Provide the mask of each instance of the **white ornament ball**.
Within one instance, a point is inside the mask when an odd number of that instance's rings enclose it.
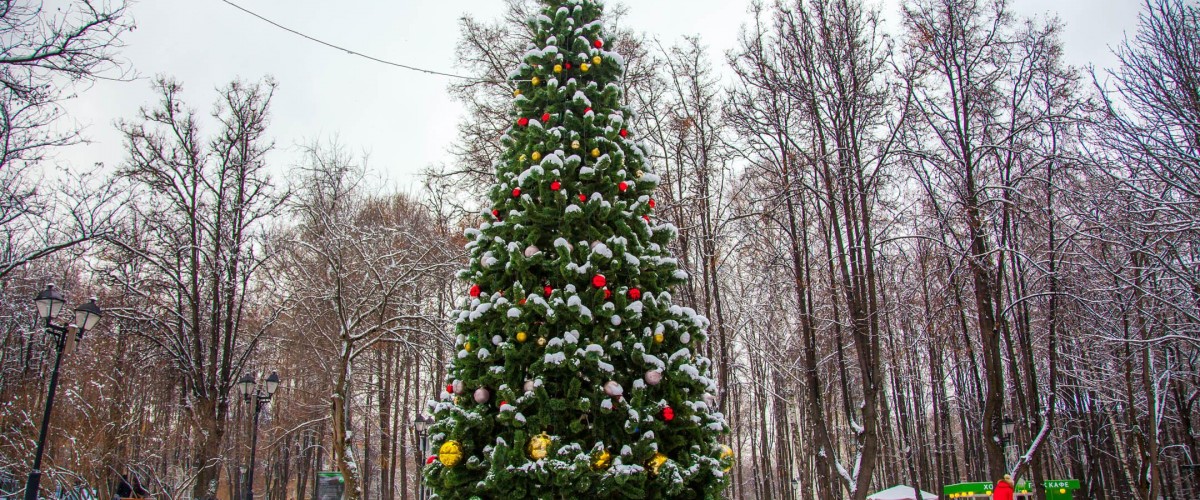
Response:
[[[535,387],[535,384],[533,380],[526,380],[523,387],[525,392],[529,393],[534,391]]]
[[[684,344],[686,344],[690,342],[690,334],[685,332],[680,335],[680,342]]]
[[[657,385],[662,381],[663,373],[657,370],[650,370],[645,373],[644,379],[647,384],[652,386]]]
[[[498,335],[494,335],[492,339],[493,344],[497,346],[498,346],[503,342],[503,338]]]
[[[623,395],[623,390],[622,386],[618,383],[614,381],[610,381],[604,384],[604,391],[608,396],[613,397],[618,397]]]
[[[540,253],[540,249],[534,245],[529,245],[524,251],[525,257],[531,257],[539,253]]]
[[[474,393],[474,399],[477,403],[482,404],[486,403],[490,398],[490,391],[487,389],[482,387],[477,389]]]
[[[454,394],[462,394],[465,390],[463,382],[460,380],[455,380],[452,384],[454,390]]]

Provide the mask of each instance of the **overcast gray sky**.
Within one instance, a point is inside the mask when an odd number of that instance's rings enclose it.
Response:
[[[269,130],[279,147],[271,159],[280,173],[297,160],[295,144],[336,133],[347,146],[370,153],[370,166],[395,187],[410,189],[420,168],[443,161],[463,111],[446,93],[447,79],[379,64],[304,40],[245,14],[219,0],[140,0],[130,8],[138,28],[127,36],[124,55],[145,79],[133,82],[99,82],[66,107],[71,116],[85,127],[92,144],[75,146],[57,155],[60,163],[84,169],[98,162],[112,167],[122,161],[121,139],[112,123],[120,117],[133,117],[138,107],[155,99],[149,82],[155,74],[170,75],[185,83],[185,99],[202,113],[210,110],[218,88],[236,77],[252,80],[271,74],[279,83]],[[285,26],[363,53],[409,65],[453,73],[459,18],[468,13],[485,20],[499,16],[505,4],[499,0],[232,0]],[[626,23],[670,45],[682,35],[697,34],[706,42],[718,66],[723,66],[724,53],[733,47],[741,25],[749,19],[746,10],[749,0],[625,0],[631,11]],[[1013,0],[1014,9],[1024,15],[1057,15],[1065,24],[1066,57],[1071,64],[1107,66],[1113,61],[1108,48],[1134,29],[1141,0]],[[884,15],[895,20],[897,0],[886,0]]]

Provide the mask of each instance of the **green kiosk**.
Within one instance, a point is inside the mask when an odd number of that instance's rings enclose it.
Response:
[[[956,500],[962,499],[969,500],[990,500],[994,483],[980,482],[970,482],[949,485],[944,488],[944,498]],[[1080,488],[1079,480],[1073,479],[1067,480],[1048,480],[1043,483],[1046,490],[1048,500],[1075,500],[1074,492]],[[1016,493],[1015,498],[1033,498],[1028,481],[1022,481],[1015,486]]]

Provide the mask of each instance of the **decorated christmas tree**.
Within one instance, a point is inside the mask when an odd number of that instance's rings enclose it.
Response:
[[[659,178],[646,165],[634,131],[626,129],[632,113],[621,105],[622,59],[606,45],[601,22],[602,2],[594,0],[544,0],[544,12],[529,21],[536,39],[510,78],[515,91],[512,124],[503,139],[505,152],[495,165],[497,178],[480,228],[466,231],[471,266],[459,274],[467,291],[454,314],[457,340],[444,392],[431,404],[436,420],[429,433],[433,454],[423,472],[428,486],[441,498],[718,498],[733,459],[731,450],[716,439],[728,429],[716,406],[709,360],[697,353],[705,340],[706,318],[673,302],[671,290],[688,278],[666,248],[676,228],[655,220],[653,194]]]

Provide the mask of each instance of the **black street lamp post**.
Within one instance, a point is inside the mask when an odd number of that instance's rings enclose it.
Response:
[[[430,453],[427,442],[428,438],[428,428],[433,422],[433,418],[418,413],[414,421],[414,425],[417,435],[421,452],[420,460],[425,460],[425,457]],[[426,487],[422,478],[418,475],[417,481],[418,487],[418,500],[426,500],[428,495]],[[419,462],[418,467],[423,466],[424,462]]]
[[[255,462],[259,416],[263,407],[271,400],[279,385],[279,376],[273,371],[265,381],[265,390],[257,387],[253,376],[249,374],[244,375],[237,383],[237,388],[246,403],[254,403],[254,409],[252,433],[252,446],[246,482],[246,500],[253,500],[253,494]]]
[[[42,462],[56,390],[60,365],[64,351],[69,354],[87,331],[93,328],[102,316],[102,311],[96,304],[95,297],[75,310],[75,323],[67,326],[54,325],[51,320],[60,313],[65,303],[63,295],[51,284],[34,298],[40,319],[44,319],[46,332],[56,337],[55,362],[51,377],[33,465],[28,477],[24,500],[38,500]]]
[[[1000,438],[1000,445],[1002,449],[1002,456],[1005,464],[1005,468],[1007,471],[1007,446],[1012,441],[1015,423],[1010,417],[1005,416],[1002,421],[1002,432]]]

